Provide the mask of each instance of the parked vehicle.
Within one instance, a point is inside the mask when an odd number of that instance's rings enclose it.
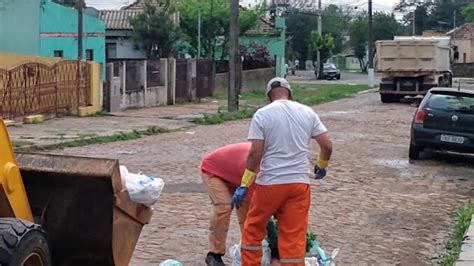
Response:
[[[330,63],[325,63],[323,66],[323,71],[321,79],[335,79],[340,80],[341,76],[340,71],[334,64]],[[316,77],[318,77],[318,74],[316,69],[315,72]]]
[[[428,90],[433,87],[452,87],[452,73],[450,69],[451,55],[451,49],[449,41],[449,37],[395,37],[395,40],[382,40],[376,42],[376,71],[382,74],[379,89],[380,96],[383,103],[398,102],[406,96],[425,95]]]
[[[416,112],[412,123],[411,132],[411,140],[409,150],[409,158],[414,160],[419,158],[420,152],[426,149],[450,151],[469,153],[474,153],[474,91],[468,90],[448,88],[433,88],[427,94],[420,104]]]

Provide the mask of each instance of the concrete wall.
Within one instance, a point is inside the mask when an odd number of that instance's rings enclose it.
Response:
[[[269,80],[275,77],[275,68],[265,68],[263,69],[247,70],[242,72],[242,87],[241,91],[242,93],[261,90],[264,91]],[[228,73],[220,73],[215,75],[215,84],[214,91],[227,91],[228,87]]]
[[[40,43],[38,38],[40,31],[39,21],[40,21],[40,0],[2,0],[0,3],[0,52],[18,53],[32,55],[39,55]]]
[[[474,77],[474,63],[457,63],[451,65],[451,68],[455,77]]]
[[[168,89],[170,85],[168,68],[169,70],[168,59],[160,59],[159,64],[160,85],[147,86],[147,66],[148,62],[144,60],[114,61],[114,64],[119,64],[119,74],[121,99],[120,105],[120,109],[140,108],[170,104],[170,97]],[[171,99],[171,104],[174,104],[174,99]],[[153,65],[158,62],[154,59]]]
[[[145,51],[140,49],[136,49],[136,47],[132,40],[128,39],[115,39],[107,38],[106,42],[108,51],[108,59],[147,59]],[[130,37],[125,37],[128,38]]]
[[[58,58],[51,58],[35,56],[17,54],[9,53],[0,53],[0,68],[7,69],[9,69],[22,64],[27,63],[40,63],[51,66],[52,65],[62,60]]]
[[[77,10],[51,2],[51,0],[46,0],[42,6],[41,10],[40,31],[40,55],[50,57],[54,56],[54,51],[59,50],[63,51],[63,59],[77,59]],[[86,58],[86,50],[89,49],[93,50],[93,61],[102,64],[104,69],[102,70],[105,74],[105,24],[99,19],[88,15],[84,15],[83,20],[83,30],[84,34],[83,45],[83,58]]]
[[[456,45],[458,45],[459,57],[458,62],[461,63],[474,63],[474,38],[473,40],[469,39],[462,39],[460,40],[456,40]]]

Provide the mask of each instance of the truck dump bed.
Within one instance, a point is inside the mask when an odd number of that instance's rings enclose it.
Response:
[[[376,42],[376,70],[380,72],[436,72],[450,71],[450,50],[448,46],[441,44],[439,40],[433,39],[415,39],[382,40]]]

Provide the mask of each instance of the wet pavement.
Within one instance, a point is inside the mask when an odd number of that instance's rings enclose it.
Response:
[[[408,104],[381,104],[377,93],[366,93],[355,97],[313,107],[329,129],[334,143],[334,153],[325,180],[312,182],[312,205],[310,211],[310,228],[317,233],[320,244],[326,250],[341,249],[335,263],[342,265],[383,265],[387,264],[420,265],[436,263],[436,259],[443,249],[443,244],[449,237],[455,211],[474,197],[474,160],[466,157],[427,154],[423,160],[412,162],[408,161],[409,127],[415,108]],[[204,257],[207,252],[207,232],[211,203],[201,183],[198,165],[203,155],[220,146],[231,143],[245,141],[250,120],[240,120],[212,126],[198,126],[181,131],[153,136],[135,140],[54,151],[60,153],[100,157],[117,158],[132,171],[162,177],[166,183],[164,192],[154,207],[154,214],[150,224],[144,227],[132,261],[132,265],[156,265],[163,260],[173,258],[187,265],[203,265]],[[240,234],[234,216],[228,238],[228,246],[239,242]],[[311,155],[316,154],[316,143],[311,143]]]

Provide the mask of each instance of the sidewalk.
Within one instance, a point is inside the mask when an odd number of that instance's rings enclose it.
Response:
[[[102,116],[76,117],[69,116],[47,120],[42,123],[36,124],[18,124],[7,128],[15,150],[42,150],[53,149],[59,147],[66,142],[103,136],[110,136],[118,133],[145,132],[153,128],[163,129],[171,131],[183,130],[195,126],[190,120],[208,113],[215,113],[220,105],[224,105],[226,101],[212,101],[212,102],[196,104],[180,104],[172,106],[168,106],[127,110],[115,113],[107,114]]]

